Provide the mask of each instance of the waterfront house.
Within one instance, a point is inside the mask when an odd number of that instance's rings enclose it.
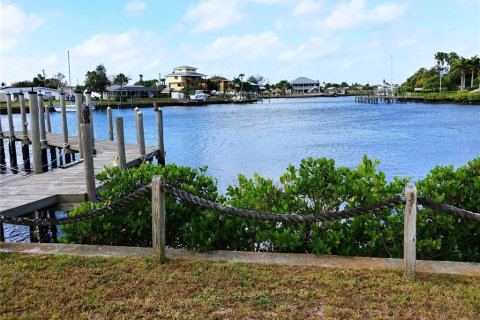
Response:
[[[165,82],[168,87],[174,91],[180,91],[185,88],[195,87],[198,88],[205,88],[205,82],[204,78],[206,75],[197,72],[198,68],[187,66],[181,66],[173,69],[173,73],[165,75]]]
[[[110,99],[114,99],[119,96],[125,97],[142,98],[147,98],[154,97],[155,90],[151,88],[138,85],[125,85],[121,86],[117,85],[113,85],[107,87],[104,93],[104,98]]]
[[[28,100],[29,97],[27,92],[32,91],[32,87],[3,87],[1,91],[0,99],[2,103],[6,101],[6,93],[10,93],[12,101],[17,101],[21,92],[24,94],[24,100]],[[60,100],[60,92],[59,90],[46,87],[33,87],[33,91],[37,92],[39,94],[43,94],[45,100],[51,99],[52,100]]]
[[[301,93],[319,93],[320,91],[320,83],[318,80],[314,80],[304,77],[299,77],[289,83],[292,85],[292,93],[296,94]]]
[[[227,92],[232,85],[232,82],[229,80],[223,77],[219,76],[214,76],[210,78],[209,77],[210,82],[214,84],[217,88],[215,90],[219,92]]]

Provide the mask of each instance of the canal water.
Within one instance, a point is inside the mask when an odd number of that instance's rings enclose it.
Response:
[[[379,169],[391,180],[394,176],[410,177],[414,180],[423,179],[435,165],[447,165],[462,166],[472,159],[480,156],[480,106],[416,104],[360,104],[355,102],[353,97],[272,99],[254,104],[242,105],[211,105],[196,107],[163,107],[166,162],[195,167],[207,165],[210,176],[217,177],[220,190],[224,192],[228,185],[235,184],[238,172],[250,177],[256,172],[262,176],[277,179],[289,164],[298,165],[304,157],[326,157],[335,159],[337,165],[353,168],[360,164],[363,154],[380,159]],[[123,116],[126,143],[137,143],[133,110],[113,108],[113,117]],[[146,145],[156,145],[156,118],[152,107],[143,108]],[[95,139],[107,139],[108,133],[106,111],[94,111]],[[6,236],[12,241],[22,241],[28,239],[24,231],[9,226]],[[52,113],[51,118],[53,132],[61,133],[61,113]],[[68,113],[69,133],[76,136],[76,113]],[[20,128],[20,115],[15,115],[16,131]],[[6,116],[2,116],[2,128],[8,128]]]

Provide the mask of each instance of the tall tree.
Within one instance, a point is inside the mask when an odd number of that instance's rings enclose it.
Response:
[[[471,82],[470,86],[473,90],[474,78],[474,74],[478,72],[479,72],[480,66],[480,58],[476,56],[474,56],[470,59],[469,60],[469,66],[471,73]]]
[[[459,58],[461,59],[456,60],[452,68],[454,73],[460,73],[461,79],[460,86],[460,90],[464,90],[465,88],[465,82],[466,74],[469,68],[469,65],[468,60],[463,57]]]
[[[128,84],[128,83],[130,80],[130,78],[125,75],[126,74],[121,73],[114,76],[113,81],[112,83],[120,86],[121,96],[122,98],[123,94],[123,90],[122,90],[124,85]],[[121,104],[121,99],[120,102]]]
[[[88,71],[85,76],[85,80],[84,82],[85,88],[89,91],[100,93],[103,100],[103,94],[106,90],[106,89],[111,83],[107,75],[105,66],[103,64],[99,64],[94,71]]]
[[[447,60],[449,57],[450,56],[446,53],[442,52],[438,52],[435,54],[435,58],[437,62],[438,72],[439,70],[440,82],[439,90],[441,93],[442,89],[442,78],[444,70],[444,65]]]

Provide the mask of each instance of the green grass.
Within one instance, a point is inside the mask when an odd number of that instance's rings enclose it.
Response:
[[[364,271],[302,267],[271,266],[215,262],[176,260],[163,265],[154,264],[150,258],[90,258],[49,255],[25,255],[8,253],[0,255],[0,319],[130,319],[135,318],[160,319],[382,319],[480,319],[480,278],[440,275],[420,275],[415,279],[411,279],[398,272]]]

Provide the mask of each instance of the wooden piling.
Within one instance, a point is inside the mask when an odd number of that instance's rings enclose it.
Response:
[[[91,107],[92,107],[91,92],[86,92],[85,95],[86,104],[88,107],[90,111],[90,115],[91,131],[92,147],[94,151],[95,144],[94,133],[94,118],[93,116],[94,114]]]
[[[415,186],[407,186],[405,189],[405,194],[406,202],[404,212],[404,265],[406,274],[410,276],[414,276],[416,268],[416,227],[417,195],[417,191]]]
[[[163,125],[163,115],[162,110],[163,109],[159,108],[156,112],[157,122],[157,127],[158,147],[158,163],[162,165],[163,167],[165,164],[165,153],[164,146]]]
[[[5,242],[5,240],[4,227],[3,222],[0,222],[0,242]]]
[[[83,97],[81,92],[75,92],[75,103],[76,107],[77,123],[77,130],[79,145],[79,157],[83,159],[83,149],[81,135],[81,129],[82,117],[81,113],[82,109],[82,101]]]
[[[24,95],[21,91],[19,94],[20,110],[21,115],[22,135],[22,157],[24,165],[24,171],[28,173],[32,172],[31,171],[30,166],[30,162],[29,145],[30,143],[28,135],[28,129],[26,109]]]
[[[4,136],[2,128],[1,117],[0,115],[0,174],[2,174],[6,173],[6,162],[4,144],[4,140],[3,142]]]
[[[42,151],[40,139],[40,134],[38,114],[38,98],[36,92],[29,92],[30,114],[30,118],[31,136],[33,152],[34,169],[34,173],[38,174],[42,173],[42,164],[41,159],[42,155]]]
[[[45,112],[43,96],[42,94],[38,94],[38,106],[39,116],[38,114],[39,122],[41,149],[42,171],[44,172],[48,172],[48,167],[47,144],[46,132],[45,121]]]
[[[52,225],[51,224],[50,229],[52,236],[52,242],[56,243],[58,242],[57,235],[57,227],[56,225]],[[55,211],[51,211],[50,210],[49,215],[50,220],[55,220],[56,218],[56,216]]]
[[[126,159],[125,148],[124,137],[123,122],[123,118],[121,117],[116,117],[116,127],[117,145],[117,149],[118,165],[121,169],[125,169],[126,167]]]
[[[47,132],[51,133],[51,127],[50,110],[50,104],[43,107],[45,108],[45,112],[46,122]]]
[[[95,178],[93,158],[93,150],[91,134],[91,123],[87,122],[81,123],[81,134],[82,140],[84,165],[85,173],[86,185],[88,200],[92,202],[96,202],[96,197]]]
[[[61,114],[62,120],[63,142],[63,151],[65,159],[65,163],[70,163],[71,161],[70,149],[68,135],[68,127],[66,111],[65,97],[65,93],[62,92],[60,95],[60,100]]]
[[[166,260],[165,248],[166,244],[165,229],[165,193],[161,190],[161,186],[164,182],[164,176],[155,176],[152,180],[152,244],[154,255],[154,260],[159,263],[163,264]]]
[[[6,96],[7,113],[8,117],[9,131],[9,145],[10,167],[12,171],[12,173],[18,173],[18,169],[16,149],[16,140],[14,128],[13,117],[11,98],[11,94],[7,93]]]
[[[113,135],[113,127],[112,114],[112,110],[110,106],[108,107],[107,108],[107,112],[108,130],[108,137],[109,141],[113,141],[114,140]]]
[[[143,118],[143,113],[139,111],[139,112],[136,113],[136,117],[137,137],[137,143],[139,151],[139,154],[143,162],[145,159],[146,154],[145,145],[144,133]]]

